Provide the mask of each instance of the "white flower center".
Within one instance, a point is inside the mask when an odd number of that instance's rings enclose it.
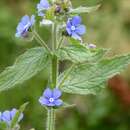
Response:
[[[50,98],[49,101],[50,102],[52,103],[53,101],[54,103],[54,99],[52,98]]]
[[[71,26],[71,30],[74,31],[76,29],[75,26]]]

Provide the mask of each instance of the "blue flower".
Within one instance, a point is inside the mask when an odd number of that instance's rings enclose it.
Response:
[[[24,15],[26,16],[23,16],[20,22],[17,27],[15,36],[18,37],[27,37],[28,35],[29,29],[34,25],[35,21],[35,16],[33,15],[32,14],[31,19],[28,15]]]
[[[37,4],[38,14],[38,16],[44,16],[44,15],[43,11],[49,9],[50,8],[50,4],[49,4],[48,0],[40,0],[40,3]]]
[[[49,88],[47,88],[44,92],[42,96],[40,97],[39,102],[42,104],[40,105],[50,106],[48,107],[57,106],[61,106],[63,103],[64,102],[60,99],[59,98],[61,97],[62,93],[58,88],[56,88],[52,90]]]
[[[5,111],[2,113],[0,113],[0,117],[1,121],[2,121],[6,122],[10,127],[10,124],[15,115],[18,110],[14,108],[15,109],[13,109],[10,111]],[[18,121],[19,122],[22,120],[23,116],[23,114],[21,114]]]
[[[82,22],[82,21],[80,16],[74,16],[73,18],[69,18],[67,22],[66,29],[66,30],[68,34],[69,35],[75,39],[80,40],[81,40],[81,35],[83,35],[86,31],[86,27],[80,23]]]

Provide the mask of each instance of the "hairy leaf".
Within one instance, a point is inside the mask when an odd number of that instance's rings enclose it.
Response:
[[[65,81],[62,85],[62,88],[61,88],[64,92],[78,94],[96,94],[101,88],[105,86],[105,82],[110,78],[119,73],[130,63],[130,54],[129,54],[125,56],[123,56],[115,57],[111,59],[106,59],[101,61],[94,64],[88,64],[86,63],[75,66],[69,74]],[[61,74],[60,79],[59,77],[60,81],[61,81],[64,74],[65,73]]]
[[[17,59],[14,65],[7,68],[0,74],[0,91],[6,90],[15,86],[15,85],[23,83],[24,81],[29,79],[33,76],[37,74],[38,72],[42,70],[48,66],[50,60],[48,59],[50,59],[47,53],[44,49],[45,48],[39,47],[35,48],[33,48],[28,50],[22,55]]]
[[[84,7],[80,6],[80,7],[74,9],[70,9],[69,13],[76,14],[85,13],[89,13],[97,10],[100,6],[101,5],[95,5],[97,6],[88,7]]]
[[[76,45],[72,45],[65,47],[60,48],[57,52],[56,54],[58,58],[62,61],[65,60],[69,60],[75,63],[80,62],[86,62],[84,61],[91,62],[96,62],[102,59],[104,56],[108,51],[107,49],[91,49],[86,47],[85,45],[78,44]]]

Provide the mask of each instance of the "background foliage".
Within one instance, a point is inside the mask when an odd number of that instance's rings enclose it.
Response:
[[[57,125],[59,130],[80,130],[84,130],[88,129],[93,130],[110,130],[108,129],[117,130],[130,130],[130,125],[129,121],[130,119],[129,106],[129,100],[124,100],[128,102],[127,109],[124,102],[123,104],[119,99],[117,95],[117,91],[113,91],[112,92],[113,88],[108,87],[102,91],[100,95],[94,96],[84,96],[84,98],[79,96],[64,94],[63,98],[78,105],[75,108],[67,110],[62,110],[57,113],[58,119]],[[130,0],[81,0],[72,0],[75,6],[82,4],[83,5],[94,5],[98,3],[102,3],[101,8],[96,12],[89,14],[83,14],[83,21],[87,26],[87,32],[83,39],[89,43],[93,43],[100,47],[100,46],[110,48],[112,48],[112,53],[110,55],[130,52],[130,12]],[[32,13],[35,9],[35,6],[38,1],[36,0],[1,0],[0,3],[0,69],[1,71],[7,66],[11,65],[14,61],[18,55],[22,54],[26,49],[36,45],[36,42],[30,43],[20,40],[16,39],[14,36],[16,27],[19,20],[22,16],[28,12]],[[47,83],[46,77],[47,77],[45,70],[30,80],[23,84],[22,83],[23,87],[15,88],[9,91],[4,92],[0,94],[0,110],[9,109],[13,107],[18,107],[25,102],[29,101],[30,103],[25,112],[25,117],[22,123],[22,127],[26,129],[33,127],[37,130],[44,129],[46,116],[45,111],[38,102],[38,99]],[[49,42],[49,28],[42,28],[40,33],[43,38]],[[129,68],[121,74],[130,82],[130,70]],[[122,93],[119,90],[118,93]],[[117,81],[117,86],[119,83]],[[130,93],[127,94],[130,95]]]

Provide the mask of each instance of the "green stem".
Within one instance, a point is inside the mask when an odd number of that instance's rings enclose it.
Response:
[[[57,84],[57,80],[58,70],[58,60],[56,56],[54,55],[52,59],[52,88],[55,88]]]
[[[36,31],[33,31],[34,37],[40,45],[42,45],[51,55],[51,50],[50,49],[45,42],[44,42]]]
[[[51,107],[52,108],[48,108],[47,119],[47,125],[46,128],[47,126],[46,130],[55,130],[55,109]]]
[[[60,41],[59,41],[57,49],[60,49],[61,46],[63,41],[64,37],[61,37]]]
[[[58,59],[56,55],[54,54],[56,49],[57,49],[57,30],[56,32],[57,27],[56,24],[53,24],[52,27],[52,48],[53,52],[52,63],[52,88],[55,88],[57,84],[58,69]]]
[[[52,81],[51,85],[52,89],[56,87],[57,83],[58,69],[58,59],[56,55],[55,56],[55,51],[57,48],[57,36],[56,31],[57,33],[56,29],[56,25],[54,23],[52,26],[52,49],[53,53],[52,58],[52,64],[51,68],[52,66],[51,71],[51,83]],[[51,108],[48,108],[47,123],[47,129],[45,130],[55,130],[55,109],[53,107],[49,107]]]

